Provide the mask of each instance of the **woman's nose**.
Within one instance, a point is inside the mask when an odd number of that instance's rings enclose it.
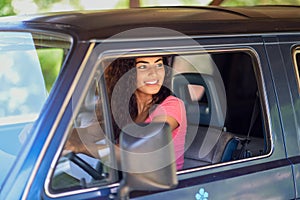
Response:
[[[149,69],[149,70],[148,74],[152,76],[156,76],[157,74],[157,70],[156,66],[151,66]]]

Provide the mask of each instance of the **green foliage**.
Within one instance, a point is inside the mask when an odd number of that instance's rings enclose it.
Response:
[[[76,9],[81,10],[85,9],[81,6],[81,4],[80,0],[70,0],[69,3],[70,1],[70,5],[71,5]]]
[[[62,64],[64,57],[63,59],[64,54],[63,49],[55,48],[51,48],[53,49],[39,49],[37,50],[40,63],[42,70],[43,75],[45,80],[46,87],[48,92],[51,90],[52,86],[56,79],[61,68]]]
[[[199,1],[197,0],[181,0],[182,4],[185,5],[195,5],[199,4]]]
[[[61,2],[63,0],[34,0],[34,4],[35,2],[36,4],[38,7],[38,8],[42,10],[47,9],[53,5],[55,3]]]
[[[300,5],[300,0],[246,0],[248,1],[242,0],[224,0],[224,2],[220,5],[223,6],[247,6],[264,5]]]
[[[115,7],[117,9],[125,8],[129,8],[129,1],[127,0],[119,0]]]
[[[0,16],[4,16],[15,15],[16,13],[15,14],[14,9],[11,3],[12,3],[12,0],[1,0],[0,3]]]

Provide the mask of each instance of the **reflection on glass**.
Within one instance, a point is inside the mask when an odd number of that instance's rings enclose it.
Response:
[[[0,163],[7,163],[0,166],[0,186],[16,158],[21,148],[24,144],[30,132],[32,125],[37,118],[48,95],[42,69],[45,62],[45,56],[42,56],[37,52],[43,49],[55,49],[62,55],[68,52],[70,45],[69,41],[64,41],[65,46],[58,46],[56,40],[62,41],[62,38],[57,38],[53,36],[40,35],[23,32],[0,32],[0,58],[1,62],[0,67],[0,149]],[[66,56],[61,56],[56,58],[56,63],[60,63],[59,70],[61,67],[62,61]],[[58,71],[55,75],[57,77]]]

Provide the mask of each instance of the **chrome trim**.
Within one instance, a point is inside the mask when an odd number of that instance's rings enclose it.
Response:
[[[268,157],[268,153],[267,155],[259,156],[248,158],[243,159],[239,160],[226,162],[222,163],[211,164],[209,165],[201,166],[189,169],[184,169],[177,172],[177,175],[185,174],[189,173],[196,172],[203,170],[214,168],[223,167],[221,166],[226,166],[234,164],[241,163],[254,160],[261,159],[267,157]]]
[[[298,94],[300,94],[300,71],[299,73],[300,66],[298,66],[297,58],[296,55],[299,54],[300,54],[300,47],[295,47],[297,48],[293,49],[293,56],[292,54],[293,58],[294,70],[295,74],[296,78],[295,76],[298,86]]]
[[[94,44],[91,44],[85,57],[74,79],[69,91],[68,92],[56,119],[51,129],[47,138],[40,154],[35,165],[31,174],[28,182],[24,191],[24,193],[22,197],[22,200],[26,200],[28,196],[32,183],[42,161],[46,151],[52,139],[56,129],[58,126],[66,108],[69,102],[76,87],[76,85],[80,77],[91,53],[96,43],[92,43]]]
[[[262,73],[261,64],[259,59],[255,59],[256,62],[254,64],[254,71],[256,78],[259,95],[260,105],[262,106],[262,110],[264,126],[267,135],[268,133],[270,137],[270,149],[267,150],[271,151],[267,154],[262,156],[262,158],[270,156],[273,152],[274,148],[274,144],[272,132],[272,127],[270,119],[271,119],[269,103],[267,96],[266,88],[265,83],[264,77]],[[253,51],[255,58],[259,58],[259,56],[256,51]],[[268,139],[267,137],[266,140]]]
[[[82,189],[78,189],[70,191],[54,194],[49,191],[48,189],[46,190],[45,191],[46,195],[51,198],[58,198],[70,196],[79,194],[91,192],[98,191],[100,196],[101,196],[101,191],[98,190],[105,189],[109,189],[113,194],[113,192],[111,191],[116,190],[117,187],[119,187],[119,183],[113,183],[115,184],[111,184],[103,186],[94,187]]]

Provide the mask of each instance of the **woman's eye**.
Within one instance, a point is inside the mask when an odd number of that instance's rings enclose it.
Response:
[[[141,65],[136,67],[139,69],[146,69],[147,68],[146,65]]]
[[[158,69],[159,68],[163,67],[163,63],[158,63],[160,64],[157,64]]]

